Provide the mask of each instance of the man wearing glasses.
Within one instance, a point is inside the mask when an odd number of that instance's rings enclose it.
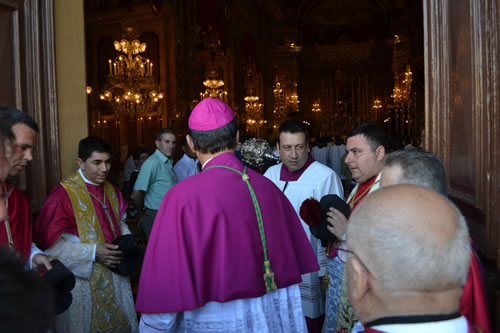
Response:
[[[346,250],[340,252],[348,252],[345,265],[348,284],[348,296],[356,315],[365,326],[365,332],[475,332],[474,328],[459,312],[459,304],[462,288],[467,278],[471,251],[467,226],[464,218],[455,206],[443,196],[426,188],[414,185],[393,185],[381,189],[368,196],[351,215],[347,229]]]
[[[0,186],[0,191],[3,195],[4,199],[2,203],[6,205],[7,213],[3,218],[4,222],[0,229],[0,243],[5,244],[19,252],[28,263],[30,268],[36,269],[41,268],[51,269],[51,265],[47,256],[42,253],[32,241],[32,228],[31,209],[27,197],[17,186],[3,182]],[[33,156],[32,152],[36,142],[37,134],[39,131],[37,124],[28,114],[14,108],[4,107],[0,107],[0,113],[2,121],[8,133],[12,134],[11,138],[4,139],[5,156],[11,180],[19,174],[31,161]]]
[[[384,168],[381,175],[380,186],[383,187],[398,184],[412,184],[422,186],[435,191],[447,198],[448,188],[445,172],[442,163],[436,155],[419,149],[405,149],[391,153],[386,156]],[[471,256],[469,273],[465,284],[460,302],[460,311],[467,319],[471,323],[478,327],[484,332],[491,332],[489,315],[487,304],[485,284],[480,261],[472,246],[471,247]]]

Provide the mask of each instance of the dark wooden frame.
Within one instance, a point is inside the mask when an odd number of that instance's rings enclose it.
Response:
[[[30,197],[33,211],[37,213],[51,188],[59,183],[61,175],[60,167],[56,78],[54,27],[54,15],[53,0],[0,0],[0,4],[5,9],[12,10],[12,14],[15,18],[14,37],[19,46],[19,52],[16,67],[21,69],[16,72],[15,85],[21,89],[16,89],[16,106],[31,115],[38,124],[40,128],[39,140],[35,150],[34,157],[25,174],[21,175],[18,184]]]
[[[453,51],[450,30],[450,6],[456,5],[455,1],[467,1],[471,11],[463,13],[463,19],[470,22],[470,33],[471,89],[472,107],[469,113],[472,131],[472,151],[468,151],[467,158],[471,160],[474,172],[473,177],[474,190],[470,192],[462,191],[456,187],[450,189],[450,197],[461,209],[468,221],[471,235],[480,251],[489,258],[497,261],[497,267],[500,267],[500,229],[498,220],[500,203],[500,118],[498,114],[499,100],[499,61],[498,52],[499,38],[498,34],[499,26],[498,17],[499,0],[424,0],[425,81],[426,148],[438,154],[442,159],[448,174],[450,170],[461,166],[450,165],[452,150],[452,133],[455,129],[452,123],[452,97],[451,80],[452,70],[450,62]]]

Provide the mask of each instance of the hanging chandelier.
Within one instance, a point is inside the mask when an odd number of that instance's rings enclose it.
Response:
[[[200,94],[200,98],[203,99],[209,97],[218,99],[222,101],[227,102],[227,91],[223,90],[224,82],[225,81],[217,79],[217,71],[211,71],[207,79],[203,81],[203,84],[206,88],[204,92]]]
[[[116,57],[114,61],[108,60],[109,68],[109,72],[106,78],[106,89],[99,96],[100,100],[107,102],[113,111],[117,116],[127,114],[138,117],[157,115],[161,114],[161,101],[164,97],[164,95],[155,81],[153,74],[153,63],[147,58],[140,55],[146,50],[147,44],[134,38],[136,33],[133,28],[125,28],[124,37],[121,41],[114,41],[113,45],[116,51],[123,53]]]

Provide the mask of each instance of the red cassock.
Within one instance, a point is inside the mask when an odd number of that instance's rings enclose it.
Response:
[[[62,185],[57,185],[50,193],[40,213],[35,225],[35,243],[43,250],[52,246],[57,239],[64,233],[72,234],[79,237],[78,230],[71,201],[68,194]],[[114,238],[109,222],[99,202],[93,197],[91,197],[98,220],[105,239],[106,243],[111,243]],[[116,232],[120,233],[119,220],[126,210],[127,206],[120,192],[114,187],[116,193],[120,204],[120,217],[115,217],[111,209],[109,210]],[[96,196],[102,203],[104,196],[103,186],[94,185],[86,183],[88,191]],[[112,207],[109,201],[106,197],[106,203],[108,207]]]
[[[468,276],[460,302],[460,313],[464,315],[469,322],[480,328],[483,332],[487,333],[491,332],[489,316],[485,289],[483,275],[480,263],[473,249],[471,252],[471,258]]]
[[[29,202],[26,196],[16,185],[8,200],[8,208],[9,222],[15,250],[22,254],[25,259],[28,260],[31,252],[32,234],[32,227],[31,210]],[[1,222],[0,231],[0,244],[8,244],[8,239],[5,224]],[[13,185],[6,184],[7,192]]]

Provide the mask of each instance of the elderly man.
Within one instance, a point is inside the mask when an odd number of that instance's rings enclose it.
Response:
[[[8,210],[8,214],[6,218],[5,228],[0,228],[0,243],[5,244],[19,252],[28,264],[30,268],[36,269],[43,268],[50,269],[51,265],[48,257],[43,254],[32,241],[32,216],[29,201],[25,194],[16,186],[12,184],[5,183],[0,186],[0,193],[11,192],[9,196],[5,201]],[[37,135],[39,129],[35,121],[26,113],[14,108],[4,107],[0,107],[0,112],[4,123],[13,135],[12,140],[5,140],[5,155],[7,159],[9,167],[9,176],[13,179],[32,161],[33,153],[33,149],[36,144]]]
[[[347,201],[353,211],[358,204],[370,193],[378,189],[381,171],[384,166],[384,160],[388,147],[388,139],[383,129],[377,125],[368,123],[361,125],[350,132],[347,141],[347,153],[345,161],[352,174],[352,178],[358,183],[352,191]],[[347,298],[347,289],[343,263],[336,255],[333,242],[328,247],[328,265],[329,285],[326,300],[326,309],[325,332],[339,332],[350,331],[358,321],[353,312]],[[339,240],[344,238],[347,225],[347,218],[339,211],[331,207],[328,220],[329,224],[328,230],[336,236]]]
[[[275,183],[281,191],[285,194],[299,214],[301,204],[307,199],[312,197],[319,201],[326,194],[336,194],[343,199],[343,187],[338,176],[332,169],[314,160],[309,156],[308,139],[308,132],[301,122],[289,119],[279,126],[277,146],[283,162],[268,169],[264,175]],[[307,320],[310,332],[321,331],[324,311],[324,303],[321,290],[321,279],[325,274],[326,259],[325,248],[321,246],[321,242],[311,234],[308,225],[301,219],[302,224],[320,264],[321,270],[304,276],[300,286],[302,297],[303,310]]]
[[[445,197],[447,196],[447,186],[446,177],[442,163],[437,156],[431,153],[416,149],[404,149],[387,155],[385,161],[385,166],[382,172],[380,184],[381,187],[397,184],[411,184],[423,186],[439,193]],[[484,332],[491,332],[484,281],[481,265],[478,257],[473,248],[471,246],[471,252],[470,267],[467,279],[460,302],[460,311],[467,319],[471,323],[478,327]]]
[[[76,285],[72,292],[73,301],[69,309],[56,318],[56,332],[137,332],[137,322],[129,278],[112,272],[113,268],[122,261],[122,252],[111,242],[120,235],[131,233],[124,221],[127,206],[118,189],[106,180],[110,170],[111,160],[111,150],[109,144],[96,137],[88,137],[80,141],[77,161],[80,169],[51,191],[35,224],[35,241],[49,255],[58,259],[73,272],[76,278]]]
[[[147,239],[149,238],[154,221],[162,200],[165,195],[177,182],[177,178],[173,169],[173,162],[172,158],[175,151],[176,143],[176,136],[174,131],[168,128],[164,128],[159,131],[155,142],[157,149],[143,164],[139,173],[131,196],[134,203],[138,208],[144,207],[144,213],[140,220]]]
[[[140,280],[136,309],[141,313],[140,332],[193,332],[305,332],[306,326],[300,302],[300,291],[298,285],[302,275],[319,269],[316,259],[295,212],[287,199],[273,183],[258,173],[245,167],[233,153],[238,142],[237,120],[233,111],[227,104],[217,99],[205,98],[194,108],[189,118],[187,142],[203,166],[203,171],[180,182],[166,194],[156,218],[146,252]]]
[[[425,188],[413,185],[394,185],[376,191],[364,200],[350,217],[347,232],[346,269],[348,281],[348,295],[356,315],[367,327],[366,332],[474,332],[472,326],[459,312],[459,302],[463,286],[466,281],[470,258],[470,248],[466,223],[462,215],[447,199],[435,192]]]

